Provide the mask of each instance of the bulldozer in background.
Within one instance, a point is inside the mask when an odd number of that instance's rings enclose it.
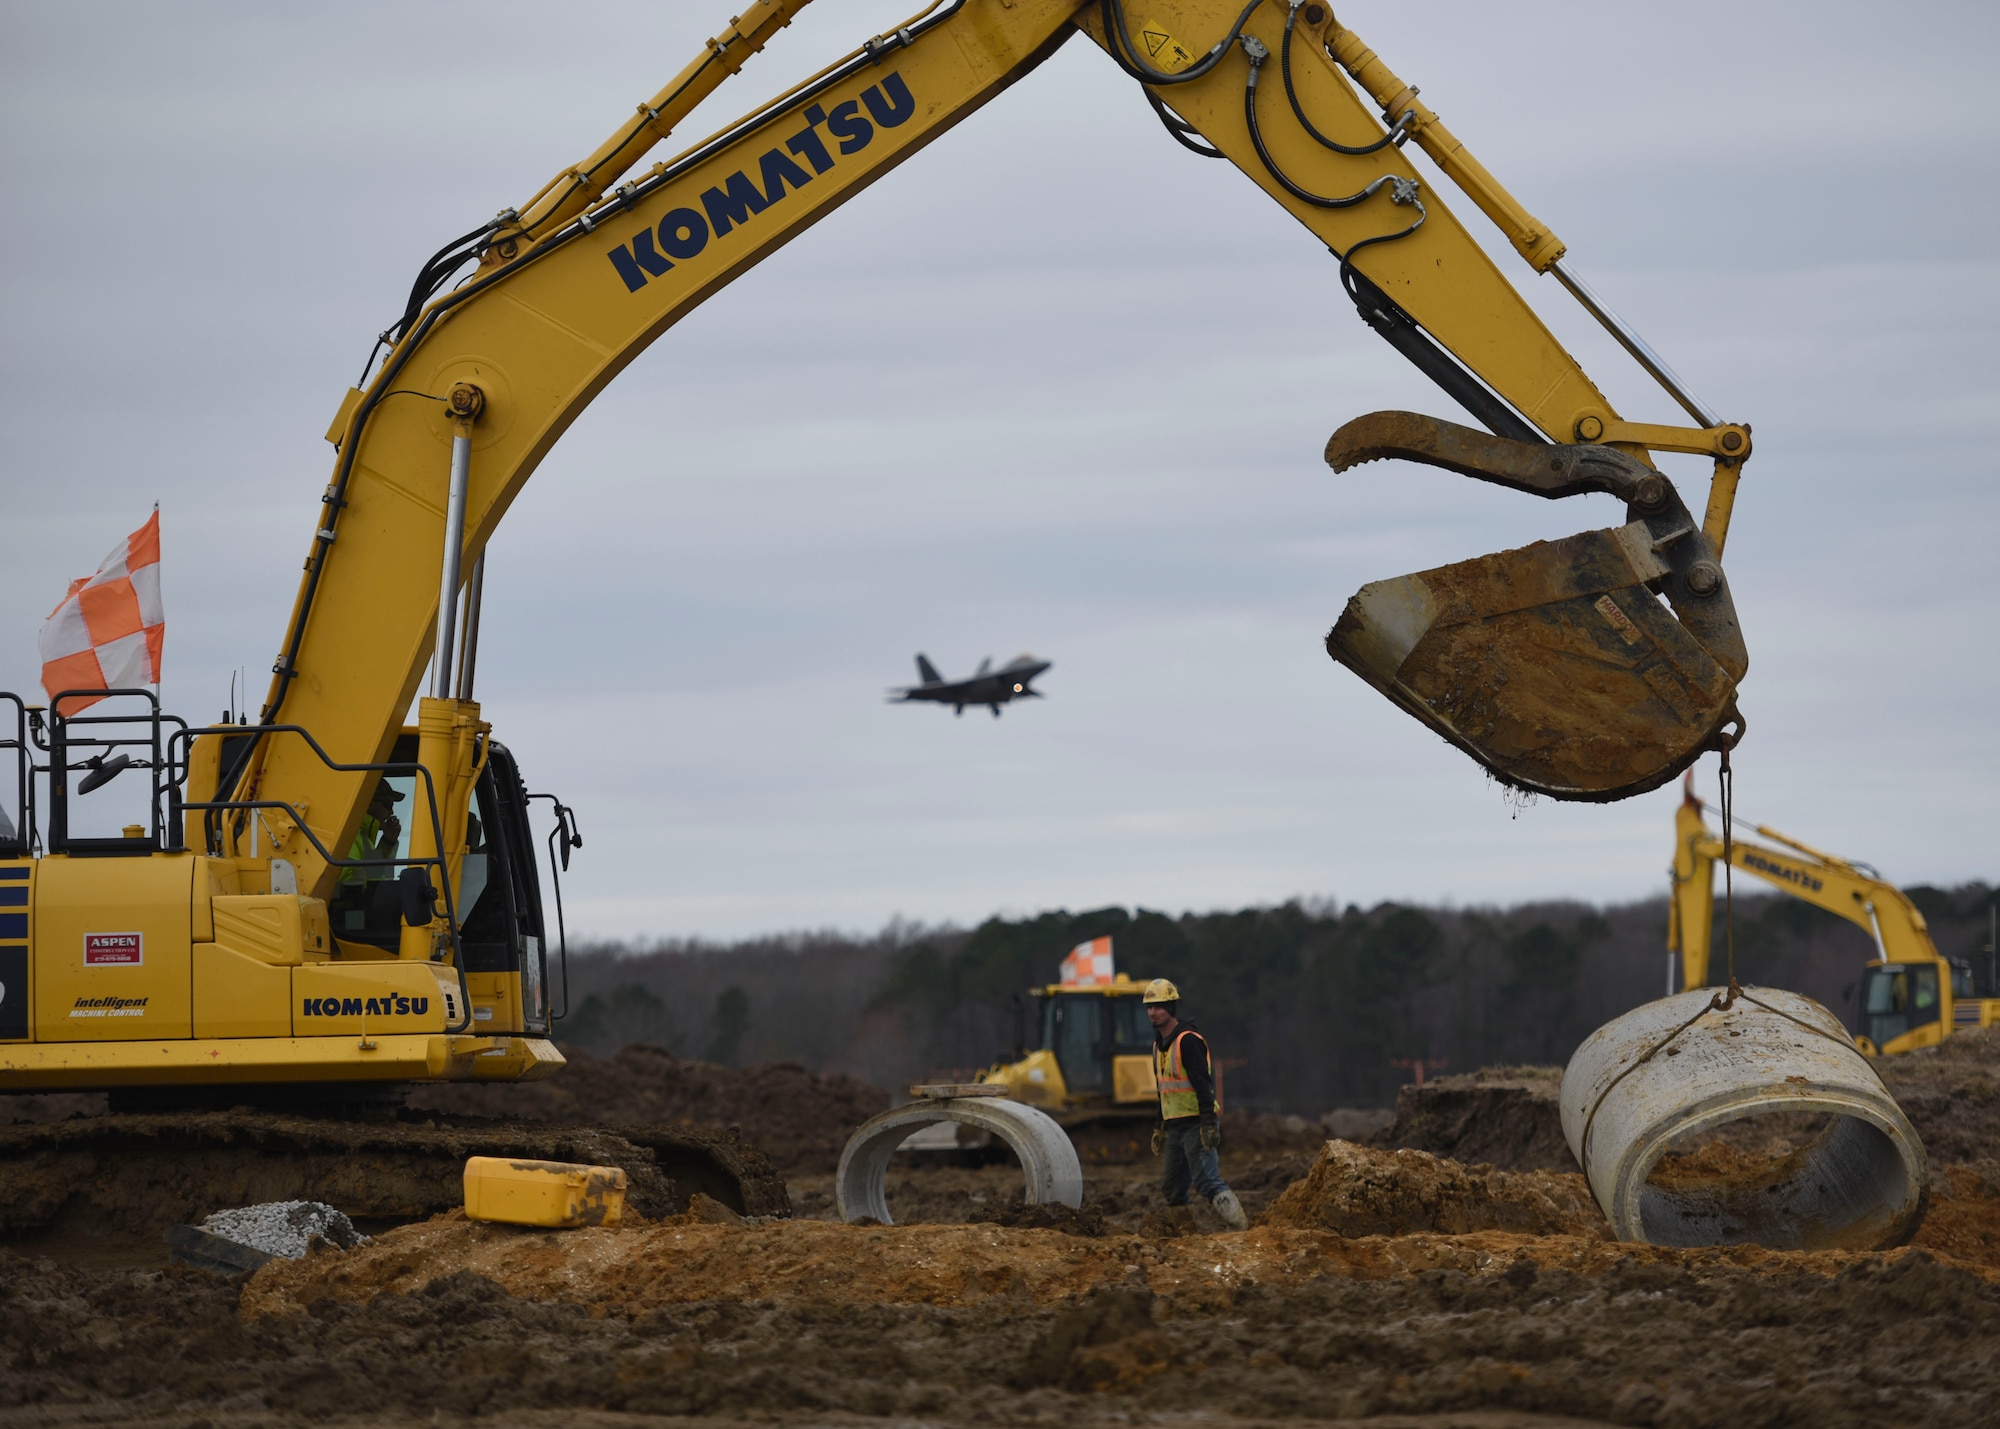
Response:
[[[1027,996],[1033,1006],[1036,1034],[1016,1060],[996,1064],[980,1075],[979,1082],[1005,1084],[1011,1097],[1045,1111],[1069,1128],[1094,1122],[1151,1121],[1157,1109],[1152,1053],[1155,1038],[1142,1001],[1145,984],[1118,973],[1109,983],[1082,985],[1060,982],[1030,989]]]
[[[1005,1086],[1009,1097],[1042,1110],[1063,1126],[1085,1160],[1136,1158],[1158,1112],[1152,1054],[1156,1039],[1142,1000],[1148,983],[1113,971],[1112,938],[1103,936],[1077,946],[1064,960],[1056,982],[1031,988],[1016,1001],[1020,1013],[1015,1050],[975,1076],[975,1083]],[[966,1153],[978,1160],[995,1148],[990,1136],[976,1128],[943,1123],[912,1134],[899,1149],[927,1153]]]

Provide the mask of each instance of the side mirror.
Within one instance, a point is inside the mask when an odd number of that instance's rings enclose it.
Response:
[[[412,928],[426,926],[434,920],[437,894],[430,880],[427,868],[409,866],[401,872],[398,878],[401,890],[403,922]]]
[[[129,755],[121,753],[106,759],[103,755],[94,756],[85,762],[85,766],[91,771],[79,781],[76,791],[79,796],[88,794],[107,784],[131,766],[133,762]]]

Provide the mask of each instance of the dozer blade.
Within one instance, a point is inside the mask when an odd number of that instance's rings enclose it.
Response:
[[[1711,547],[1670,482],[1649,466],[1612,448],[1521,443],[1414,413],[1381,412],[1349,422],[1328,442],[1327,460],[1337,471],[1386,456],[1420,461],[1552,499],[1597,490],[1627,501],[1629,522],[1363,586],[1326,638],[1328,653],[1511,786],[1560,799],[1608,802],[1656,788],[1690,765],[1736,715],[1735,694],[1748,662],[1726,581]]]

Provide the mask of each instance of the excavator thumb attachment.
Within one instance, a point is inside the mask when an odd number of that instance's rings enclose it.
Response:
[[[1609,802],[1653,789],[1688,767],[1731,721],[1741,725],[1734,700],[1748,661],[1725,577],[1709,542],[1666,477],[1612,447],[1521,442],[1409,412],[1375,412],[1347,424],[1332,436],[1325,455],[1336,471],[1389,456],[1418,461],[1552,499],[1596,490],[1626,500],[1629,522],[1363,586],[1325,639],[1329,654],[1511,786],[1560,799]]]

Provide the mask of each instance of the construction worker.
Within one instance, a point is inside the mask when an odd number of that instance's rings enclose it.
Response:
[[[349,859],[394,858],[400,845],[401,825],[393,806],[405,797],[384,777],[379,779],[376,788],[347,855]],[[396,878],[395,869],[384,866],[362,868],[350,867],[343,870],[340,879],[342,883],[372,882]]]
[[[1161,1189],[1169,1207],[1187,1206],[1190,1188],[1209,1199],[1227,1225],[1239,1230],[1247,1228],[1247,1217],[1235,1195],[1220,1177],[1218,1153],[1221,1140],[1218,1105],[1208,1045],[1193,1023],[1178,1019],[1179,989],[1167,979],[1154,979],[1147,985],[1142,998],[1155,1032],[1154,1063],[1161,1119],[1152,1136],[1152,1152],[1163,1159]]]

